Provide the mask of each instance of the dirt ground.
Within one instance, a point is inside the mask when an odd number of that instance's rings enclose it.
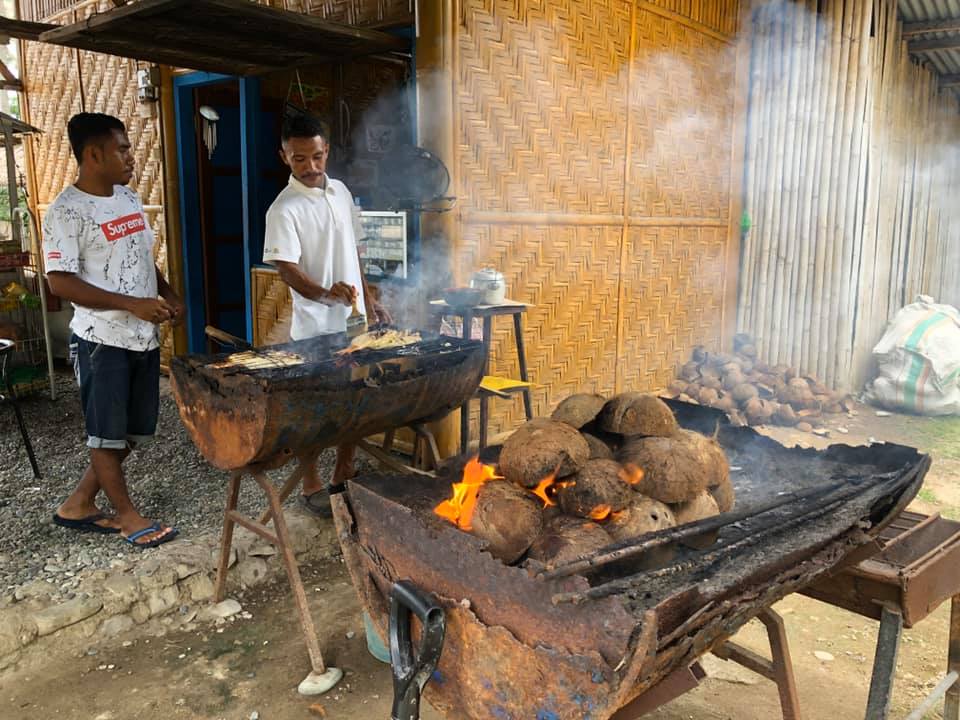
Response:
[[[389,718],[392,689],[390,670],[366,652],[361,615],[343,563],[333,560],[302,569],[325,656],[347,674],[337,689],[318,699],[301,698],[294,689],[309,667],[288,591],[281,583],[240,599],[253,619],[239,619],[222,627],[155,637],[134,636],[27,655],[17,668],[0,675],[0,717],[29,719],[123,720],[127,718],[154,720],[177,718],[259,720],[325,718],[332,720]],[[863,717],[878,623],[794,594],[775,606],[786,621],[804,719],[854,720]],[[783,442],[823,446],[832,442],[862,443],[871,438],[916,446],[933,454],[935,463],[914,508],[960,519],[960,421],[876,416],[871,408],[861,408],[858,415],[829,423],[830,439],[779,430],[772,433]],[[780,717],[775,685],[730,663],[708,658],[709,679],[695,690],[648,716],[657,720],[770,720]],[[917,627],[904,632],[891,717],[902,719],[937,682],[946,662],[948,608],[945,604]],[[752,621],[735,639],[763,654],[768,652],[762,625]],[[441,716],[427,707],[423,720],[440,720]],[[815,651],[833,658],[821,661]]]

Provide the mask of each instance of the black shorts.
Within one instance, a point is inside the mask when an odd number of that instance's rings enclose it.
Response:
[[[159,375],[160,363],[159,350],[137,351],[91,342],[73,336],[71,340],[71,355],[75,349],[74,367],[79,386],[88,439],[87,446],[91,448],[114,449],[126,449],[150,440],[155,433],[159,408]]]

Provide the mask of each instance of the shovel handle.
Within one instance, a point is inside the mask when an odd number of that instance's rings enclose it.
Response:
[[[207,325],[204,331],[206,336],[212,339],[223,346],[230,347],[237,349],[250,349],[254,346],[245,340],[217,328],[213,326]]]

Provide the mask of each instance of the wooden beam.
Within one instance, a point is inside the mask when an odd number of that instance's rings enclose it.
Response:
[[[908,49],[910,53],[920,53],[937,50],[943,50],[960,49],[960,35],[957,36],[908,41]]]
[[[0,35],[20,39],[37,41],[41,33],[60,27],[55,24],[22,21],[4,17],[0,17]]]
[[[960,87],[960,74],[946,74],[939,77],[939,86],[942,88],[951,88]]]
[[[0,83],[0,88],[6,90],[10,90],[23,91],[23,86],[20,80],[2,80]]]
[[[960,31],[960,17],[953,17],[938,20],[904,23],[902,34],[904,38],[910,38],[929,33],[936,32],[955,32]]]
[[[0,75],[5,81],[10,82],[19,82],[18,80],[3,60],[0,60]]]

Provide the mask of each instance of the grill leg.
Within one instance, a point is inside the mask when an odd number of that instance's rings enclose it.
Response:
[[[230,553],[232,545],[232,539],[235,523],[231,514],[236,509],[241,481],[243,475],[242,471],[232,472],[227,497],[227,502],[225,512],[215,590],[215,601],[219,602],[224,599]]]
[[[777,685],[784,720],[800,720],[800,706],[788,643],[783,620],[779,614],[770,609],[765,609],[758,617],[766,629],[771,650],[773,679]]]
[[[903,620],[900,610],[883,607],[866,714],[866,720],[887,720],[891,700],[896,661],[902,632]]]
[[[323,675],[326,671],[319,645],[314,624],[310,612],[293,550],[290,544],[288,531],[282,509],[280,496],[276,489],[264,475],[257,473],[255,479],[266,495],[272,512],[272,519],[278,541],[278,547],[282,556],[302,628],[313,671],[316,675]]]
[[[951,606],[950,627],[947,672],[960,671],[960,594],[952,597]],[[958,681],[946,692],[944,708],[944,720],[960,720],[960,681]]]
[[[282,504],[301,481],[304,474],[311,464],[315,467],[318,458],[318,454],[310,455],[298,457],[298,465],[290,474],[286,480],[283,487],[280,492],[280,500]],[[257,521],[264,525],[269,522],[272,516],[272,508],[268,506]]]

